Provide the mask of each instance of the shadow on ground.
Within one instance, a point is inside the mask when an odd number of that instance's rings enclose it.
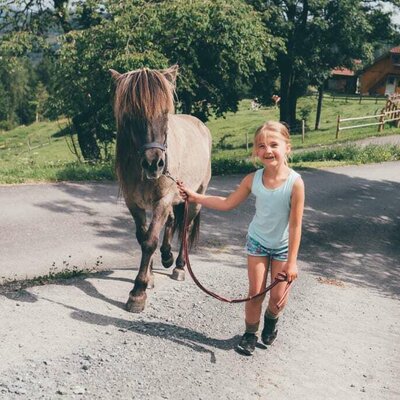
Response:
[[[348,176],[342,173],[322,170],[308,169],[301,171],[306,185],[306,205],[302,245],[299,258],[309,266],[309,270],[316,275],[340,280],[361,286],[375,289],[385,296],[400,296],[400,271],[398,265],[400,258],[400,183],[387,180],[380,181]],[[244,267],[243,247],[248,225],[253,215],[254,205],[253,199],[249,199],[237,209],[224,213],[207,209],[202,211],[201,237],[198,248],[194,252],[199,259],[221,261],[223,251],[233,254],[240,254],[237,262],[229,262],[232,267]],[[127,211],[120,217],[111,218],[109,226],[96,222],[97,205],[99,202],[117,206],[116,185],[60,185],[60,190],[64,190],[73,195],[78,202],[65,204],[43,204],[38,205],[56,212],[85,213],[94,217],[89,223],[99,236],[115,239],[112,243],[105,244],[109,250],[118,251],[120,240],[131,241],[135,249],[140,250],[134,238],[134,225]],[[207,193],[213,194],[228,195],[241,180],[242,176],[214,177]]]

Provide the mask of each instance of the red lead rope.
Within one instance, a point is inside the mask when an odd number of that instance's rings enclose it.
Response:
[[[236,299],[229,299],[221,296],[209,290],[202,285],[199,281],[194,274],[190,264],[188,250],[188,202],[186,199],[185,203],[184,214],[184,224],[182,237],[182,241],[183,251],[184,257],[188,271],[193,280],[200,289],[207,294],[223,302],[232,303],[239,303],[248,301],[256,298],[263,295],[269,291],[275,286],[281,282],[287,281],[287,276],[283,273],[278,273],[278,275],[272,283],[262,291],[256,295],[250,296],[246,298]],[[284,301],[288,293],[290,288],[291,282],[287,282],[286,288],[282,297],[277,304],[277,308],[279,309]]]

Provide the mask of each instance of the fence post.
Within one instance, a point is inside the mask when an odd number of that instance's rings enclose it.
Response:
[[[378,127],[378,132],[380,132],[384,129],[385,117],[385,113],[381,118],[381,122],[380,120],[381,124]]]
[[[246,131],[246,150],[248,153],[249,149],[249,138],[248,131]]]
[[[305,137],[305,121],[306,120],[302,119],[302,143],[304,143]]]
[[[362,97],[361,93],[359,99],[359,104],[361,104]]]
[[[340,114],[338,114],[337,119],[337,125],[336,134],[336,138],[337,140],[339,136],[340,124]]]

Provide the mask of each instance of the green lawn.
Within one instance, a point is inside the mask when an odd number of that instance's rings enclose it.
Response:
[[[391,128],[387,125],[382,133],[378,134],[377,126],[347,130],[340,133],[339,140],[336,139],[337,114],[341,114],[341,118],[345,118],[379,114],[385,103],[385,99],[379,99],[376,105],[374,100],[363,100],[360,105],[359,100],[351,100],[347,102],[343,99],[334,99],[330,96],[324,99],[320,127],[318,131],[313,130],[315,123],[317,99],[313,95],[299,99],[298,105],[298,116],[301,109],[311,109],[307,124],[304,144],[300,134],[292,134],[292,143],[294,149],[323,145],[336,144],[372,136],[400,133],[400,129]],[[213,143],[215,148],[246,149],[246,134],[251,144],[254,131],[266,120],[279,120],[279,110],[272,107],[265,108],[255,111],[250,110],[250,100],[243,100],[237,113],[227,113],[226,118],[212,119],[207,124],[213,135]],[[375,120],[367,120],[356,123],[354,121],[352,125],[371,122]]]
[[[65,133],[66,119],[59,122],[47,122],[35,123],[29,126],[22,126],[8,132],[0,132],[0,183],[15,183],[35,181],[89,180],[114,179],[112,163],[105,164],[89,165],[79,162],[71,150],[71,138]],[[317,100],[314,95],[299,99],[298,106],[299,117],[305,109],[309,111],[306,134],[304,144],[300,134],[292,134],[292,143],[294,149],[318,146],[331,145],[372,136],[400,133],[400,129],[386,127],[382,133],[378,134],[377,127],[360,128],[341,132],[339,140],[335,139],[337,114],[343,118],[378,114],[384,105],[384,100],[378,100],[377,104],[372,100],[363,100],[361,104],[356,100],[335,99],[328,97],[324,99],[320,131],[311,130],[315,122],[315,112]],[[215,171],[224,173],[230,169],[236,170],[232,163],[241,163],[248,158],[250,149],[246,151],[246,142],[250,147],[255,130],[266,120],[279,120],[279,110],[272,107],[262,108],[254,112],[250,108],[250,100],[244,100],[240,103],[238,113],[229,113],[223,118],[211,119],[207,124],[213,134],[213,164],[218,165]],[[337,166],[338,160],[323,160],[323,162],[315,160],[315,165],[319,166],[333,162]],[[312,165],[313,161],[307,161],[308,166]]]

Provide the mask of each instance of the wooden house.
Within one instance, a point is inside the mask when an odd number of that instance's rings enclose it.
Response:
[[[400,93],[400,46],[391,49],[391,50],[375,60],[372,64],[360,71],[359,82],[359,90],[362,95],[391,95],[395,93]]]

